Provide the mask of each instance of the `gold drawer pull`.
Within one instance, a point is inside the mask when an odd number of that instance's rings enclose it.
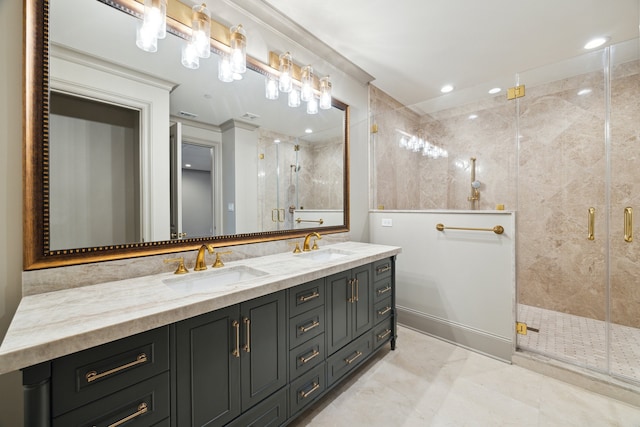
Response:
[[[392,307],[388,306],[383,309],[378,311],[378,315],[382,316],[383,315],[387,313],[392,309],[390,308]]]
[[[380,274],[389,271],[391,268],[392,267],[388,264],[385,265],[381,267],[378,267],[376,270],[377,274]]]
[[[116,427],[121,425],[135,418],[148,412],[148,408],[147,404],[143,402],[139,404],[136,412],[114,423],[109,425],[108,427]]]
[[[309,391],[305,392],[304,391],[300,391],[300,397],[304,399],[306,398],[317,390],[319,389],[320,385],[318,382],[314,382],[312,385],[312,387]]]
[[[354,362],[356,360],[364,354],[358,350],[355,355],[350,359],[349,358],[345,359],[344,360],[346,364],[350,364]]]
[[[313,299],[317,298],[321,295],[316,291],[315,291],[310,295],[304,296],[300,296],[299,299],[300,302],[306,302]]]
[[[245,352],[250,353],[251,351],[250,343],[251,339],[251,322],[249,318],[244,318],[243,320],[245,324],[246,330],[246,342],[243,348]]]
[[[238,321],[235,319],[232,323],[232,327],[235,328],[235,333],[236,341],[234,350],[232,351],[232,355],[239,359],[240,355],[240,325]]]
[[[377,290],[378,295],[381,295],[391,290],[392,289],[391,286],[387,286],[386,288],[380,289]]]
[[[391,330],[390,329],[386,329],[384,333],[380,334],[377,335],[378,340],[381,340],[387,337],[391,332]]]
[[[144,353],[142,353],[137,356],[136,360],[126,364],[104,372],[99,374],[95,371],[91,371],[85,374],[86,382],[90,383],[101,378],[108,376],[131,367],[145,363],[148,361],[147,355]]]
[[[316,320],[317,321],[313,321],[313,323],[307,326],[300,326],[299,328],[300,332],[305,333],[319,326],[320,326],[320,322]]]
[[[351,295],[349,299],[347,300],[349,303],[353,303],[355,302],[354,289],[354,283],[355,279],[349,279],[347,283],[348,287],[349,285],[351,290]]]
[[[312,354],[307,357],[301,356],[299,359],[302,364],[306,364],[307,363],[319,355],[320,355],[320,352],[317,350],[313,350]]]

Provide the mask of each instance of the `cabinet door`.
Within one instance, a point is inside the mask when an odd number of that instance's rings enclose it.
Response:
[[[335,351],[348,343],[351,339],[351,334],[352,322],[351,318],[352,312],[352,305],[351,300],[353,288],[351,282],[351,271],[346,271],[326,277],[326,282],[327,302],[326,307],[327,313],[326,318],[327,354],[331,354]]]
[[[240,359],[232,354],[236,346],[236,328],[233,323],[238,317],[238,306],[236,305],[183,321],[177,324],[176,335],[177,359],[176,392],[177,426],[188,426],[221,425],[230,421],[240,414]]]
[[[287,332],[286,328],[285,303],[286,305],[285,292],[281,291],[248,301],[240,305],[242,330],[241,339],[241,374],[242,410],[245,411],[283,386],[287,383],[287,371],[288,349],[286,341]]]
[[[371,269],[371,265],[366,265],[352,270],[352,276],[355,280],[355,300],[352,305],[353,311],[353,333],[352,338],[355,338],[368,331],[374,326],[373,307],[373,287]]]

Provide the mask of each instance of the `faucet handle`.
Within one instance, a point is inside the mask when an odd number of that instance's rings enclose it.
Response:
[[[169,263],[176,262],[180,264],[178,266],[174,273],[175,274],[185,274],[189,272],[187,268],[185,267],[184,262],[184,258],[182,257],[177,257],[179,258],[163,259],[164,263]]]
[[[289,245],[295,245],[295,250],[294,248],[293,253],[300,253],[302,252],[299,245],[299,242],[289,242]]]
[[[317,246],[317,240],[319,239],[314,239],[314,241],[313,245],[311,249],[314,250],[318,250],[319,248],[318,244]]]
[[[214,268],[219,268],[224,266],[224,264],[221,259],[220,256],[221,255],[230,254],[233,252],[231,251],[226,251],[222,252],[215,252],[216,256],[216,258],[213,265],[211,266]]]

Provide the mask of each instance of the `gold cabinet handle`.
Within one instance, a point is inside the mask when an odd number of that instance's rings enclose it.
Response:
[[[300,302],[306,302],[313,299],[317,298],[321,295],[316,291],[315,290],[312,294],[305,296],[300,296],[299,299]]]
[[[312,384],[312,388],[306,392],[302,391],[300,393],[300,397],[304,399],[305,398],[306,398],[317,390],[319,389],[320,385],[317,381]]]
[[[245,317],[243,321],[245,325],[246,335],[246,342],[243,348],[245,352],[250,353],[251,349],[250,347],[251,335],[251,329],[250,327],[251,323],[250,319]]]
[[[354,301],[354,279],[349,279],[348,284],[349,287],[350,285],[351,294],[350,298],[347,300],[349,303],[353,303]]]
[[[383,309],[378,311],[378,315],[383,315],[387,313],[392,309],[390,308],[392,307],[388,306]]]
[[[307,326],[300,326],[299,328],[300,332],[305,333],[319,326],[320,326],[320,322],[316,320],[312,322],[314,323]]]
[[[146,363],[148,360],[146,353],[140,353],[134,361],[125,364],[120,366],[101,373],[94,371],[87,372],[85,376],[87,383],[90,383],[94,381],[116,373],[134,366]]]
[[[629,243],[633,241],[633,209],[630,207],[626,207],[624,210],[624,240]]]
[[[353,357],[349,359],[349,358],[344,359],[344,360],[347,365],[352,363],[364,354],[358,350]]]
[[[234,350],[232,351],[232,355],[239,359],[240,355],[240,326],[238,321],[234,320],[232,323],[232,327],[235,328],[235,333],[236,341]]]
[[[391,332],[391,330],[390,329],[386,329],[383,333],[377,335],[378,340],[381,340],[387,337]]]
[[[137,410],[136,412],[114,423],[109,425],[108,427],[117,427],[131,420],[148,412],[148,407],[146,403],[143,402],[138,405]]]
[[[595,208],[591,206],[588,210],[588,240],[595,240],[594,234],[595,222]]]
[[[377,291],[378,295],[381,295],[391,290],[392,289],[391,286],[388,286],[382,289],[378,289]]]
[[[317,350],[313,350],[312,354],[306,357],[302,356],[299,359],[299,360],[302,364],[306,364],[307,363],[319,355],[320,355],[320,352]]]
[[[388,264],[385,265],[380,267],[379,266],[376,270],[377,274],[381,274],[382,273],[390,270],[391,268],[392,267]]]
[[[356,278],[355,281],[355,298],[354,302],[358,302],[359,300],[359,279]]]

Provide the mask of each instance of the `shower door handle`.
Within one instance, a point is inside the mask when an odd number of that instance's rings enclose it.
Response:
[[[595,240],[594,234],[595,222],[595,209],[594,207],[590,207],[588,211],[588,240]]]
[[[624,240],[629,243],[633,241],[633,209],[630,207],[626,207],[624,210]]]

